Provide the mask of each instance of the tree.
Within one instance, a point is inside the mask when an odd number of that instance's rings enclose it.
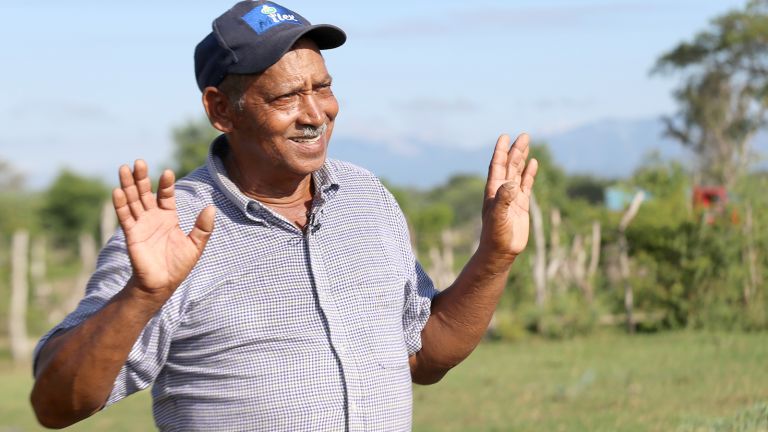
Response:
[[[181,178],[205,163],[207,157],[210,144],[213,139],[221,133],[213,128],[206,117],[198,120],[191,120],[179,127],[175,128],[172,133],[174,142],[174,170],[177,178]]]
[[[454,209],[448,204],[441,202],[431,203],[413,214],[412,221],[414,229],[417,234],[417,247],[420,252],[428,251],[432,247],[440,244],[442,233],[453,224],[455,217]]]
[[[585,201],[592,205],[603,205],[604,199],[605,189],[614,181],[597,177],[590,174],[577,174],[568,177],[566,191],[568,198],[573,199],[580,199]]]
[[[453,209],[453,215],[450,222],[454,225],[464,225],[468,223],[476,221],[479,223],[483,201],[483,196],[485,185],[485,179],[479,176],[458,174],[451,177],[446,183],[431,190],[426,196],[427,201],[433,203],[438,202],[446,204]]]
[[[697,161],[697,168],[703,182],[723,185],[730,188],[744,175],[753,159],[751,140],[757,131],[765,124],[768,101],[768,0],[751,0],[743,10],[736,10],[714,19],[710,28],[697,34],[691,42],[683,42],[659,58],[652,72],[657,73],[681,72],[685,74],[684,83],[673,93],[681,108],[675,115],[665,118],[666,133],[693,151]]]
[[[57,241],[69,244],[76,244],[81,233],[87,233],[96,238],[99,233],[100,212],[103,202],[110,199],[109,190],[100,180],[84,177],[68,170],[63,170],[45,193],[44,202],[40,213],[40,217],[44,227],[50,230]]]

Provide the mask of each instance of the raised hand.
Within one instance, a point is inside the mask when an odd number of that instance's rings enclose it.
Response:
[[[527,134],[520,134],[510,148],[510,137],[504,134],[498,139],[489,168],[483,211],[483,227],[481,237],[480,248],[493,256],[512,261],[527,245],[529,233],[529,202],[532,188],[538,168],[538,160],[532,159],[526,164],[529,153],[529,138]]]
[[[210,206],[201,211],[189,236],[180,229],[175,203],[174,190],[175,177],[172,171],[166,169],[161,175],[156,197],[152,192],[146,163],[142,160],[136,160],[133,173],[126,164],[119,168],[120,188],[115,188],[112,195],[114,207],[120,224],[125,234],[128,253],[133,267],[133,285],[161,304],[167,300],[190,272],[200,257],[213,230],[215,211],[214,207]]]

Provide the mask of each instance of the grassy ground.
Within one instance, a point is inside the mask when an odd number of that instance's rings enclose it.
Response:
[[[768,402],[768,334],[671,333],[667,334],[629,337],[623,335],[603,334],[565,342],[528,341],[515,344],[488,343],[480,346],[476,352],[438,385],[415,388],[414,430],[419,431],[700,431],[768,431],[768,408],[760,403]],[[26,402],[31,382],[27,369],[14,372],[7,368],[0,370],[0,432],[40,430]],[[128,399],[70,430],[89,431],[138,431],[152,429],[150,401],[147,391]],[[741,428],[731,427],[735,423],[748,425]]]
[[[630,337],[606,334],[578,340],[562,342],[534,341],[516,345],[486,344],[437,386],[415,389],[415,429],[423,431],[463,431],[467,430],[528,431],[672,431],[686,429],[692,424],[707,424],[719,417],[730,417],[758,403],[768,401],[768,335],[677,333]]]

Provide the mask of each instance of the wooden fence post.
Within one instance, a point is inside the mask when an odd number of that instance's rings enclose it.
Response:
[[[25,230],[20,230],[14,233],[12,241],[11,278],[11,292],[9,322],[9,332],[12,358],[16,364],[27,362],[31,356],[27,335],[26,316],[28,301],[28,269],[29,233]]]
[[[629,279],[630,275],[628,251],[628,244],[625,233],[627,228],[636,215],[644,198],[644,192],[641,191],[636,193],[627,211],[624,215],[619,225],[619,247],[620,255],[619,259],[620,263],[620,269],[625,288],[625,306],[627,317],[627,329],[630,334],[634,334],[636,327],[635,319],[633,315],[634,299],[633,289]]]
[[[531,219],[533,228],[533,234],[535,246],[535,253],[533,265],[533,277],[536,288],[536,304],[542,310],[545,304],[547,295],[546,276],[546,240],[544,236],[543,221],[541,209],[538,204],[534,193],[531,193],[530,204]]]
[[[117,225],[117,221],[115,211],[111,201],[108,201],[103,204],[101,211],[100,226],[100,234],[101,246],[105,245],[114,233]]]
[[[592,226],[591,251],[589,264],[586,277],[585,294],[587,302],[589,305],[593,304],[595,279],[599,263],[601,250],[601,222],[595,221]]]
[[[74,310],[84,294],[86,286],[89,280],[91,275],[95,269],[98,251],[94,236],[89,233],[82,233],[79,237],[79,252],[81,263],[81,269],[76,280],[63,304],[63,312],[68,313]]]
[[[545,274],[546,286],[551,289],[553,280],[559,293],[565,292],[566,288],[566,281],[561,277],[557,276],[568,271],[567,266],[567,255],[564,247],[561,243],[560,238],[561,214],[559,208],[553,208],[550,213],[550,242],[548,252],[545,256],[545,266],[546,270]]]
[[[455,281],[456,275],[454,269],[454,250],[456,233],[449,229],[444,229],[441,234],[441,243],[440,247],[432,246],[429,251],[431,263],[430,274],[432,277],[435,285],[440,291],[446,288]]]
[[[47,308],[49,299],[52,292],[51,286],[46,279],[47,268],[46,261],[46,257],[47,239],[43,236],[37,236],[31,243],[30,277],[32,284],[33,296],[37,305],[44,309]]]

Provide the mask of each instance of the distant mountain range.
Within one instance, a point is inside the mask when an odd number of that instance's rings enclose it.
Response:
[[[673,158],[681,160],[686,157],[686,152],[678,142],[663,136],[664,125],[658,117],[632,120],[609,119],[587,124],[559,133],[548,136],[533,136],[534,141],[547,143],[557,163],[569,173],[588,173],[599,177],[610,178],[627,177],[639,165],[645,156],[657,150],[664,158]],[[452,175],[461,173],[485,175],[490,155],[489,149],[452,149],[421,141],[407,143],[413,147],[406,152],[393,150],[385,143],[336,137],[331,143],[330,156],[357,164],[396,184],[420,187],[430,187],[443,182]],[[763,153],[768,153],[768,134],[762,132],[755,140],[755,149]]]

